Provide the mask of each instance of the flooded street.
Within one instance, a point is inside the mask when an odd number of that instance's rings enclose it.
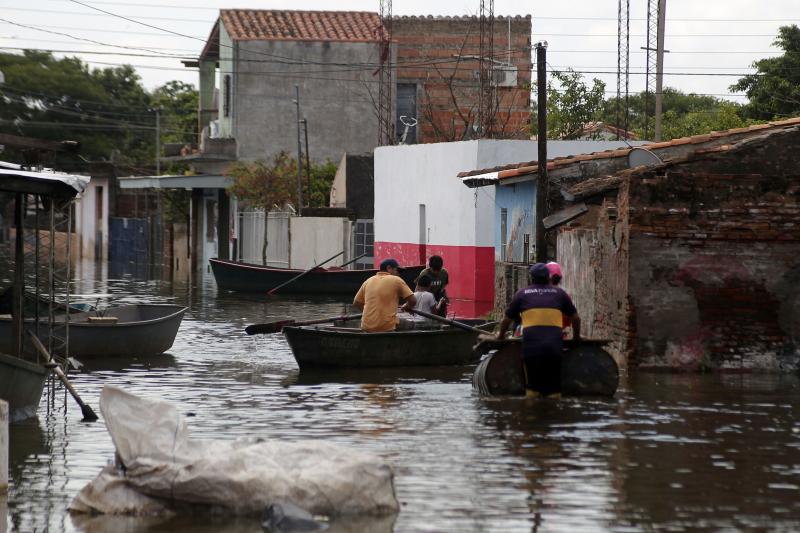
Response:
[[[111,383],[138,394],[174,401],[182,413],[195,415],[188,420],[194,437],[227,440],[246,435],[285,440],[319,439],[379,454],[394,466],[401,511],[394,521],[395,532],[425,531],[797,531],[800,527],[800,382],[796,376],[639,374],[625,381],[614,399],[574,399],[537,403],[522,399],[482,400],[470,388],[472,368],[437,368],[412,371],[339,372],[329,375],[300,373],[282,335],[245,336],[244,325],[289,317],[300,319],[342,314],[343,301],[219,293],[212,281],[193,291],[185,285],[154,281],[83,281],[77,291],[109,294],[106,303],[177,303],[189,306],[173,348],[165,355],[143,360],[84,360],[85,368],[72,379],[83,399],[97,410],[101,386]],[[8,499],[9,531],[186,531],[259,532],[258,520],[156,519],[104,519],[68,515],[67,506],[76,493],[113,457],[113,444],[102,422],[81,423],[80,411],[70,399],[64,414],[60,388],[54,413],[42,402],[38,417],[11,427],[10,489]],[[363,524],[363,531],[388,530],[391,523]]]

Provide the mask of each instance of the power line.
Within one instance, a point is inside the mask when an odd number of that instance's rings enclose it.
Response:
[[[73,39],[87,42],[98,45],[126,49],[147,51],[156,54],[161,54],[166,56],[170,55],[154,50],[145,48],[120,45],[115,45],[101,42],[90,39],[78,37],[66,33],[40,28],[33,26],[19,23],[0,18],[0,21],[16,26],[37,31],[68,37]]]
[[[696,22],[743,23],[781,23],[785,24],[800,22],[800,18],[763,19],[747,18],[670,18],[669,22]],[[173,8],[182,10],[195,9],[207,9],[217,11],[227,8],[207,8],[171,5],[134,4],[103,2],[94,2],[98,4],[137,7],[162,8]],[[578,17],[536,16],[536,20],[559,20],[580,22],[587,21],[604,21],[617,23],[617,19],[613,17]],[[4,7],[5,10],[11,10],[33,12],[41,12],[74,15],[103,16],[99,14],[86,14],[81,12],[28,8]],[[175,18],[152,16],[136,16],[140,19],[183,22],[193,22],[208,23],[209,19],[197,19]],[[630,21],[645,21],[645,18],[631,18]],[[70,2],[74,0],[63,0]],[[111,16],[120,16],[115,14]]]

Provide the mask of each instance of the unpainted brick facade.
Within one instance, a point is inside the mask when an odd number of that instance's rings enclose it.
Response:
[[[559,255],[565,267],[565,282],[587,324],[587,335],[612,338],[615,357],[633,367],[694,371],[701,370],[748,371],[761,370],[796,371],[800,365],[800,157],[800,127],[791,127],[733,144],[711,149],[654,168],[625,171],[621,185],[595,201],[586,215],[559,231]]]
[[[418,142],[426,143],[475,138],[475,132],[465,125],[477,124],[480,95],[479,61],[480,51],[480,31],[477,17],[440,17],[406,16],[394,18],[392,22],[392,38],[397,44],[397,84],[412,83],[417,85]],[[516,67],[517,77],[516,85],[510,87],[496,86],[494,94],[497,102],[495,118],[492,125],[493,137],[526,139],[530,137],[531,17],[495,17],[493,50],[484,53],[496,60],[495,69],[499,70],[502,62]]]

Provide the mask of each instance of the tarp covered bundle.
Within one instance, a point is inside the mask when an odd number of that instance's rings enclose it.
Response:
[[[100,407],[117,452],[117,466],[109,465],[73,499],[69,510],[76,512],[143,515],[170,513],[186,505],[200,504],[235,514],[260,514],[267,506],[279,502],[290,502],[318,516],[382,515],[395,513],[399,509],[394,490],[392,468],[379,457],[316,441],[295,443],[262,440],[204,441],[191,439],[186,421],[172,403],[139,397],[112,386],[105,386],[101,394]]]

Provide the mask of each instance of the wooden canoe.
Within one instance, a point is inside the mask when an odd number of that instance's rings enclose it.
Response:
[[[613,357],[601,347],[608,341],[583,340],[577,347],[566,347],[562,360],[561,385],[563,394],[576,396],[587,395],[612,396],[616,392],[619,382],[619,369]],[[512,340],[504,343],[497,343],[488,354],[484,355],[473,376],[473,387],[483,396],[525,395],[525,382],[522,361],[522,343],[518,340]]]
[[[382,333],[366,333],[355,327],[317,326],[283,327],[283,331],[300,369],[406,367],[464,365],[477,363],[479,356],[472,351],[479,334],[447,326],[436,326]],[[491,328],[495,324],[477,320],[460,320],[479,327]]]
[[[271,267],[213,258],[209,260],[216,283],[220,289],[241,292],[258,292],[265,293],[304,272],[303,270]],[[376,274],[379,270],[345,270],[333,268],[319,268],[313,270],[280,290],[281,294],[315,293],[313,294],[340,293],[355,294],[364,282],[370,277]],[[424,265],[404,267],[399,276],[411,286],[418,275],[424,269]]]
[[[108,308],[102,311],[102,317],[95,312],[69,313],[69,355],[77,358],[102,357],[126,357],[149,356],[163,353],[172,346],[184,314],[187,308],[179,305],[159,304],[134,304]],[[12,318],[0,318],[0,352],[13,353],[14,349],[12,339]],[[25,328],[35,332],[47,347],[50,334],[46,320],[40,320],[37,330],[34,320],[28,318],[25,322]],[[35,356],[35,351],[29,343],[25,343],[25,352]]]

